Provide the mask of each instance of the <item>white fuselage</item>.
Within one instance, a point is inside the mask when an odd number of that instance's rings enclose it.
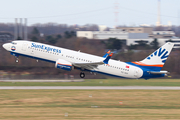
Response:
[[[45,44],[30,41],[26,41],[20,40],[22,41],[14,41],[14,45],[13,43],[6,43],[3,47],[7,50],[13,53],[18,55],[22,55],[33,58],[40,59],[56,63],[56,62],[58,59],[62,59],[67,61],[73,64],[74,63],[84,63],[99,62],[104,60],[105,58],[76,51],[66,49]],[[98,65],[97,68],[89,69],[88,70],[88,71],[101,73],[118,77],[129,78],[141,78],[143,74],[143,70],[141,68],[131,65],[127,64],[127,63],[115,60],[110,59],[108,65],[106,64]],[[12,49],[13,45],[15,47]],[[84,69],[78,68],[82,70]]]

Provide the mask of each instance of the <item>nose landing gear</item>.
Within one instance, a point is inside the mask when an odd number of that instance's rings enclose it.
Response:
[[[14,58],[16,59],[15,62],[18,63],[19,61],[18,57],[19,57],[17,54],[13,53],[10,54],[16,57]]]
[[[81,78],[84,78],[85,77],[85,73],[81,72],[80,75]]]
[[[18,57],[16,57],[16,63],[20,62],[19,61]]]

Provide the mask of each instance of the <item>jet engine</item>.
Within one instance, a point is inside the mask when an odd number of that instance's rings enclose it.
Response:
[[[74,65],[71,65],[73,64],[67,61],[62,59],[59,59],[56,61],[55,68],[57,68],[65,70],[70,71],[75,68],[72,66]]]

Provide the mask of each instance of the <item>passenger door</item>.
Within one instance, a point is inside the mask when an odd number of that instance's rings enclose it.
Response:
[[[26,51],[27,47],[28,47],[28,43],[23,43],[22,46],[22,50],[25,51]]]

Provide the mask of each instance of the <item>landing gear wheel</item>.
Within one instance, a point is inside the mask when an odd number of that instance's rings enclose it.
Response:
[[[86,77],[85,76],[85,75],[82,71],[80,74],[81,79],[82,78]]]
[[[17,64],[19,61],[17,57],[16,62]]]

